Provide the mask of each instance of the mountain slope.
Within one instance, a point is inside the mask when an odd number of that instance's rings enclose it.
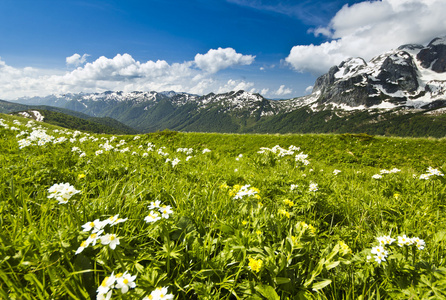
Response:
[[[35,119],[41,116],[43,117],[43,121],[47,123],[67,128],[78,130],[82,130],[97,133],[124,134],[136,134],[138,131],[123,124],[114,119],[106,117],[98,118],[100,117],[93,117],[77,112],[61,108],[42,105],[36,106],[18,104],[0,100],[0,113],[6,113],[19,115]]]
[[[264,133],[309,132],[360,132],[417,136],[423,135],[422,127],[425,135],[446,136],[446,131],[442,124],[442,107],[446,105],[446,38],[435,38],[427,46],[417,45],[404,45],[396,49],[374,57],[368,62],[361,58],[351,58],[330,69],[328,73],[318,77],[311,95],[285,100],[269,100],[258,94],[241,91],[235,91],[219,94],[212,93],[201,96],[184,93],[168,92],[131,92],[109,91],[105,93],[52,95],[46,97],[22,98],[17,101],[26,104],[37,104],[42,103],[76,111],[90,116],[112,118],[142,132],[150,132],[167,129],[186,131],[219,132],[260,132]],[[425,114],[433,109],[436,114]]]

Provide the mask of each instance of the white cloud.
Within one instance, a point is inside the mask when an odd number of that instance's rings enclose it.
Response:
[[[216,93],[223,93],[231,91],[236,91],[243,90],[253,92],[255,92],[255,89],[253,89],[254,84],[255,83],[229,79],[225,85],[219,87],[216,91]]]
[[[339,11],[331,21],[328,27],[322,28],[317,28],[311,31],[316,35],[324,35],[331,40],[319,45],[297,45],[292,48],[289,55],[285,60],[295,71],[308,72],[317,75],[327,72],[330,67],[338,64],[349,57],[361,57],[368,60],[374,56],[397,47],[403,44],[411,43],[426,44],[435,37],[444,35],[446,26],[446,1],[442,0],[384,0],[380,1],[367,1],[355,4],[351,6],[346,5]]]
[[[265,88],[261,90],[260,94],[264,96],[265,95],[269,92],[269,89],[267,88]]]
[[[84,54],[81,56],[78,54],[76,53],[69,57],[66,57],[66,64],[68,65],[72,65],[77,66],[81,65],[85,63],[88,56],[89,56],[88,54]]]
[[[287,95],[292,93],[292,89],[286,88],[285,89],[285,85],[281,85],[278,90],[277,90],[273,93],[278,96],[282,96]]]
[[[309,86],[305,89],[305,93],[308,94],[310,94],[312,92],[313,88],[313,86]]]
[[[248,55],[243,55],[237,52],[232,48],[223,48],[225,49],[219,47],[218,49],[211,49],[205,54],[197,54],[194,61],[197,66],[204,71],[211,73],[215,73],[220,70],[225,69],[232,66],[239,65],[250,65],[254,60],[256,56]]]
[[[102,56],[91,62],[85,63],[86,53],[82,56],[75,54],[66,58],[66,63],[72,65],[85,64],[69,71],[27,68],[13,68],[0,59],[0,99],[13,99],[24,96],[45,96],[51,94],[86,92],[100,92],[110,90],[121,90],[127,92],[138,90],[152,90],[159,91],[172,90],[197,94],[204,94],[217,91],[246,90],[253,91],[254,83],[250,82],[226,79],[222,81],[214,74],[219,70],[232,66],[249,64],[254,60],[253,56],[236,53],[234,49],[229,48],[223,49],[211,50],[205,55],[197,54],[194,60],[181,63],[169,63],[163,60],[141,62],[136,60],[129,54],[118,54],[112,58]]]

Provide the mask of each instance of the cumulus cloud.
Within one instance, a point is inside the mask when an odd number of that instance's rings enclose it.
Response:
[[[51,94],[85,92],[101,92],[109,90],[120,90],[127,92],[138,90],[153,90],[157,91],[172,90],[197,94],[202,94],[219,91],[225,92],[239,89],[253,91],[254,83],[236,80],[220,80],[216,78],[215,73],[220,70],[236,65],[248,65],[254,60],[254,56],[238,54],[233,48],[210,50],[205,54],[197,54],[194,60],[178,63],[169,63],[163,60],[141,62],[136,60],[129,54],[118,54],[111,58],[102,56],[91,62],[86,62],[86,53],[82,56],[75,54],[66,58],[67,65],[79,66],[75,69],[68,71],[27,68],[13,68],[0,59],[0,99],[13,99],[24,96],[45,96]]]
[[[314,86],[308,86],[305,90],[305,92],[306,94],[310,94],[312,91]]]
[[[331,66],[337,65],[348,57],[361,57],[368,60],[374,56],[397,47],[403,44],[411,43],[426,44],[435,37],[444,35],[446,26],[446,2],[442,0],[384,0],[380,1],[367,1],[355,4],[351,6],[345,5],[333,18],[328,26],[311,30],[316,35],[324,35],[330,40],[319,45],[297,45],[293,47],[285,61],[295,70],[301,72],[309,72],[315,75],[320,75],[328,71]]]
[[[285,85],[281,85],[278,90],[277,90],[273,93],[278,96],[284,96],[292,93],[292,89],[286,88]]]
[[[66,64],[68,65],[72,65],[76,66],[83,65],[86,61],[86,60],[89,55],[87,54],[83,54],[82,56],[76,53],[69,57],[66,57]]]
[[[216,91],[218,93],[223,93],[231,91],[236,91],[243,90],[252,92],[256,92],[255,91],[254,87],[253,89],[254,83],[231,79],[227,81],[225,85],[219,87]]]
[[[196,54],[194,61],[197,66],[204,71],[211,73],[215,73],[223,69],[237,65],[250,65],[254,60],[256,56],[248,55],[243,55],[237,52],[232,48],[223,48],[225,49],[219,47],[218,49],[211,49],[205,54]]]

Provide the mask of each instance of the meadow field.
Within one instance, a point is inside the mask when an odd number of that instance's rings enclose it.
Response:
[[[19,117],[0,114],[0,299],[330,299],[446,299],[446,178],[446,139],[381,137],[363,134],[323,135],[251,135],[188,133],[165,131],[141,135],[102,135],[64,129]]]

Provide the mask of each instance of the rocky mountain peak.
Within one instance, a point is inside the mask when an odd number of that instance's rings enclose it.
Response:
[[[446,38],[436,38],[426,46],[414,44],[403,45],[396,49],[372,58],[368,63],[361,58],[350,58],[331,68],[328,72],[317,79],[312,92],[320,92],[318,100],[319,105],[331,104],[337,106],[362,107],[366,108],[373,107],[384,107],[406,105],[420,107],[434,101],[446,99],[446,95],[443,91],[446,84]]]

